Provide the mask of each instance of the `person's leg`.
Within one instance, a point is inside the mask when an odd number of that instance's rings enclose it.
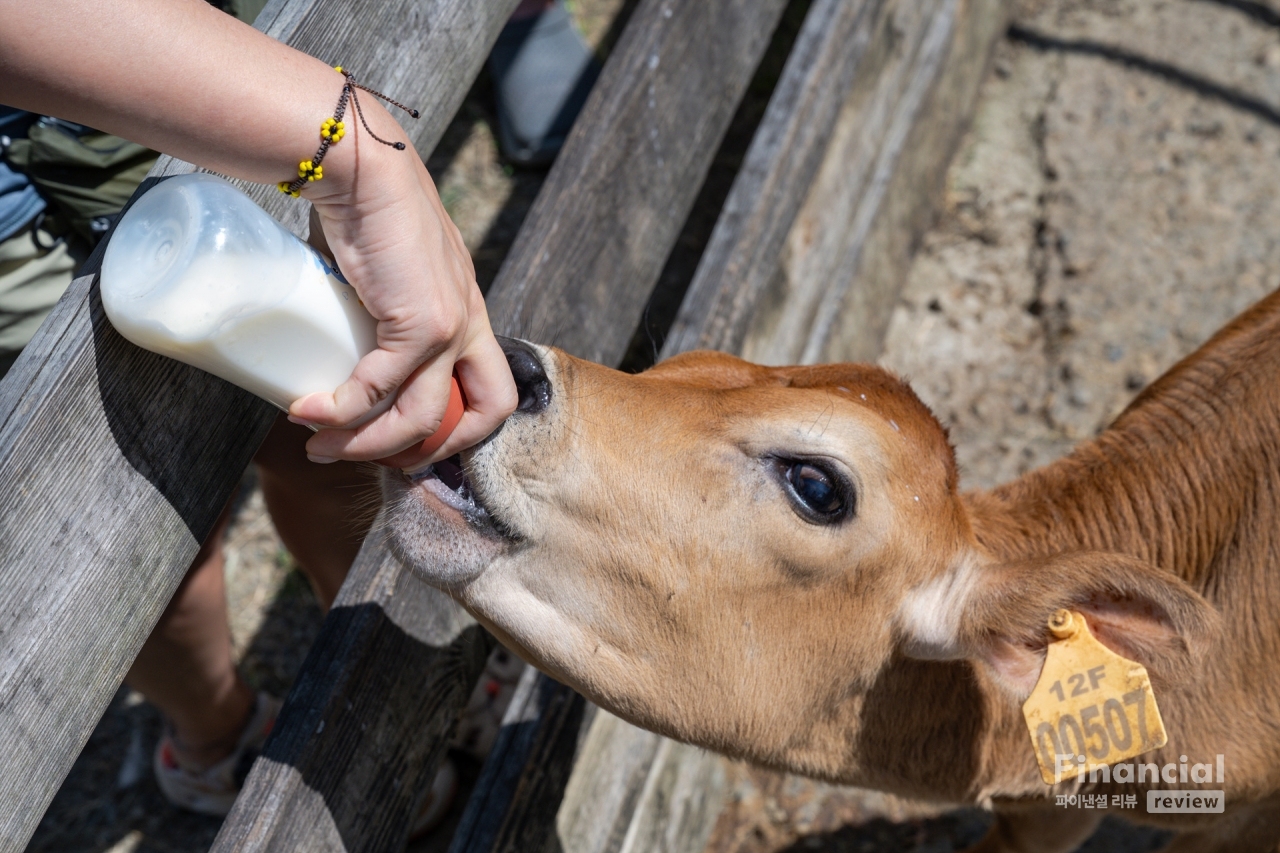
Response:
[[[254,708],[255,694],[241,678],[234,664],[226,601],[222,542],[230,511],[224,511],[125,678],[125,683],[145,696],[169,720],[173,728],[173,743],[179,762],[200,766],[216,763],[232,752]]]
[[[376,466],[342,461],[324,465],[313,463],[306,458],[305,443],[312,433],[306,428],[291,423],[281,414],[255,457],[264,498],[280,537],[310,583],[322,608],[327,611],[337,594],[375,516],[380,498]]]
[[[565,6],[560,0],[523,0],[513,14],[491,50],[488,63],[495,90],[499,142],[504,156],[513,163],[526,166],[543,166],[552,162],[562,145],[600,70],[599,64],[577,31]]]

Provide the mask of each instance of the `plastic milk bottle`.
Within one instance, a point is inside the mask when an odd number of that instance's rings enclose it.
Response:
[[[209,174],[191,174],[162,181],[136,202],[122,218],[106,250],[101,270],[101,293],[106,314],[118,332],[140,347],[183,361],[229,381],[286,410],[293,401],[311,392],[332,391],[348,378],[360,358],[376,347],[376,324],[340,272],[319,253],[286,230],[234,186]],[[390,406],[391,396],[379,408]]]

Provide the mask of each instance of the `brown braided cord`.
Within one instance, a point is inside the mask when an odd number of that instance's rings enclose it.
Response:
[[[365,118],[357,96],[357,90],[363,90],[403,110],[415,119],[420,117],[419,111],[408,107],[382,93],[356,82],[352,74],[339,65],[335,69],[344,76],[345,81],[332,117],[322,124],[321,141],[316,153],[311,160],[299,163],[299,176],[291,182],[280,182],[277,186],[280,191],[296,197],[301,189],[310,181],[319,180],[323,177],[321,164],[330,147],[340,141],[342,132],[340,127],[337,137],[332,139],[326,133],[326,125],[330,122],[335,126],[340,126],[349,100],[353,105],[360,122],[373,140],[398,150],[404,150],[406,146],[400,141],[393,142],[382,138],[372,131]]]

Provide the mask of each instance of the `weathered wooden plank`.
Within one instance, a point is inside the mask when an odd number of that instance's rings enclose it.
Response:
[[[488,300],[500,332],[553,343],[578,356],[607,364],[619,363],[649,293],[689,211],[729,121],[779,20],[785,0],[643,0],[636,9],[500,272]],[[594,335],[585,341],[578,330],[603,322],[627,332],[620,335]]]
[[[0,768],[0,849],[21,849],[181,578],[275,414],[268,405],[209,375],[139,350],[122,340],[104,320],[94,284],[98,252],[0,385],[0,481],[10,485],[0,495]],[[409,129],[419,151],[430,151],[464,95],[516,0],[477,4],[454,0],[381,0],[377,3],[341,4],[311,0],[273,0],[260,17],[262,29],[302,50],[360,68],[363,81],[414,100],[426,118]],[[305,229],[305,208],[265,186],[253,192],[267,209],[298,231]],[[191,171],[189,165],[163,158],[152,175]]]
[[[457,715],[478,679],[493,640],[444,594],[416,580],[385,550],[381,525],[377,524],[358,557],[279,717],[275,733],[253,771],[215,843],[213,850],[382,851],[402,847],[416,808],[447,745]]]
[[[502,726],[450,844],[449,853],[492,850],[532,853],[548,848],[550,818],[558,809],[577,753],[584,721],[594,709],[581,695],[528,667],[524,672],[502,722]]]
[[[168,364],[123,342],[105,320],[91,274],[77,279],[0,390],[0,481],[12,486],[0,492],[0,730],[0,848],[21,850],[216,518],[272,417],[270,407],[229,386],[216,389],[217,407],[204,407],[211,378],[193,369]],[[198,421],[188,421],[186,408],[201,412]]]
[[[892,3],[881,0],[816,0],[810,10],[725,204],[663,348],[663,357],[701,347],[741,353],[748,323],[769,280],[775,275],[783,246],[826,152],[831,134],[859,70],[864,82],[878,70],[872,56],[871,71],[862,67],[869,51],[885,53]]]
[[[671,741],[635,727],[601,710],[594,717],[556,819],[555,838],[567,852],[585,850],[615,853],[695,853],[702,849],[723,803],[724,779],[722,760],[695,747]]]
[[[823,163],[792,226],[778,267],[765,288],[759,311],[748,321],[743,350],[747,358],[769,364],[874,359],[879,352],[890,311],[916,241],[930,220],[950,156],[967,121],[995,41],[1007,22],[1007,0],[924,0],[894,5],[891,24],[902,36],[885,51],[869,53],[864,62],[880,70],[852,90],[834,130]]]

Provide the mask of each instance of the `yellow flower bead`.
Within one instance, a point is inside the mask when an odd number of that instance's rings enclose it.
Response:
[[[322,139],[334,143],[338,142],[345,135],[345,123],[332,118],[328,118],[322,123],[320,135]]]
[[[296,190],[291,190],[289,182],[281,182],[277,184],[278,190],[287,195],[294,197],[299,197],[300,193]]]
[[[323,173],[322,166],[315,166],[311,172],[307,177],[308,181],[316,181],[323,178]]]
[[[334,66],[334,70],[339,73],[343,73],[343,67],[341,66]]]

